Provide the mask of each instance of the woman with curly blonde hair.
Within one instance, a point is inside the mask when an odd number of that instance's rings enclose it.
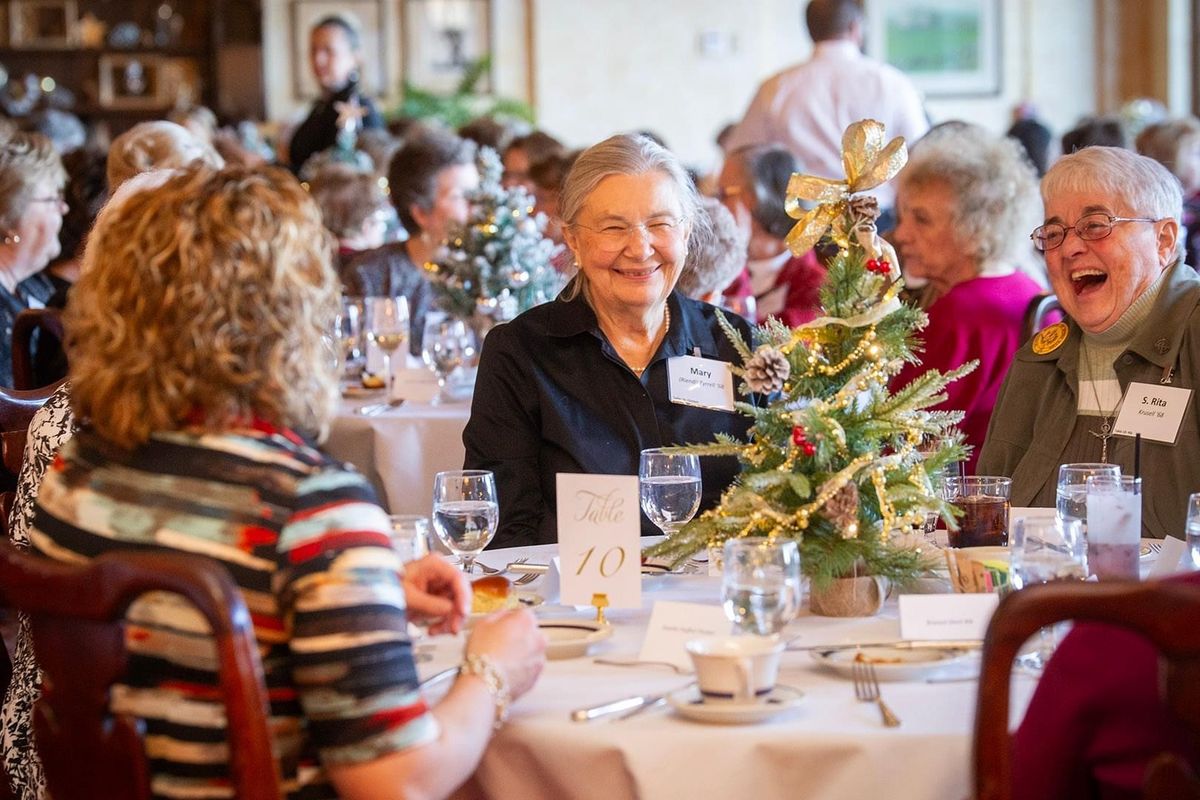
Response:
[[[924,350],[920,365],[910,365],[894,380],[902,387],[927,369],[952,370],[975,358],[981,363],[972,373],[948,386],[947,399],[938,408],[965,412],[961,428],[974,450],[966,468],[973,470],[999,390],[1013,356],[1022,344],[1025,312],[1031,300],[1043,290],[1039,284],[1014,266],[1025,255],[1018,248],[1029,248],[1024,233],[1040,214],[1035,175],[1016,142],[968,123],[937,127],[912,147],[909,162],[897,177],[897,225],[893,238],[906,274],[928,281],[932,299],[926,307],[930,322],[923,332]]]
[[[119,194],[97,220],[66,318],[74,409],[82,427],[62,449],[41,484],[29,534],[33,548],[54,559],[77,562],[113,549],[172,550],[204,555],[227,567],[247,598],[272,699],[271,727],[288,796],[344,799],[448,795],[472,773],[509,701],[530,689],[542,666],[544,642],[529,611],[513,610],[478,623],[466,644],[467,661],[445,700],[430,708],[420,695],[407,628],[408,617],[425,618],[436,632],[461,630],[470,592],[459,571],[435,556],[401,565],[390,545],[388,519],[364,477],[321,453],[307,436],[325,429],[335,403],[335,370],[327,339],[337,305],[338,284],[329,262],[332,242],[310,197],[286,170],[195,167],[158,178],[158,186]],[[155,795],[178,797],[228,790],[227,751],[211,745],[223,735],[214,648],[195,649],[194,615],[168,598],[148,594],[130,609],[127,638],[138,657],[131,659],[121,712],[144,719],[150,730],[171,726],[172,736],[148,744]],[[154,620],[153,634],[138,620]]]

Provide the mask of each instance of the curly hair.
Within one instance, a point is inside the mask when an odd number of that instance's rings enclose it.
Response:
[[[908,163],[898,175],[898,193],[933,185],[946,186],[955,196],[953,224],[967,250],[980,263],[1014,257],[1017,248],[1026,242],[1025,234],[1035,226],[1041,215],[1038,199],[1038,186],[1034,169],[1025,157],[1020,144],[1010,138],[997,136],[977,125],[964,124],[936,128],[912,146]]]
[[[182,429],[215,432],[246,425],[254,419],[323,436],[336,404],[336,380],[328,337],[337,308],[338,282],[330,264],[332,242],[314,202],[291,174],[281,169],[213,168],[195,164],[163,179],[157,188],[123,193],[101,212],[86,247],[81,278],[73,289],[65,320],[74,412],[110,442],[129,449],[147,440],[153,432]]]
[[[688,258],[676,287],[680,292],[696,299],[703,299],[710,293],[723,289],[730,284],[746,264],[747,256],[747,239],[739,229],[731,213],[715,198],[701,197],[701,207],[709,219],[710,225],[707,230],[702,226],[697,227],[689,243]]]
[[[12,231],[17,227],[40,182],[46,179],[54,182],[56,189],[62,189],[67,177],[60,157],[50,140],[40,133],[12,131],[0,140],[0,231]]]
[[[112,141],[108,152],[107,165],[108,190],[112,194],[125,181],[137,174],[155,169],[176,168],[196,162],[201,162],[213,168],[224,166],[224,161],[214,148],[180,125],[163,120],[141,122]]]

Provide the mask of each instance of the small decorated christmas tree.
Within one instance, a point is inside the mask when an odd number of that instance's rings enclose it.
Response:
[[[799,221],[787,239],[792,252],[804,254],[824,238],[836,247],[821,294],[823,316],[794,330],[773,319],[755,329],[757,347],[753,350],[730,325],[723,326],[743,360],[733,371],[742,377],[740,392],[768,397],[767,404],[738,403],[739,411],[754,418],[749,444],[720,436],[715,444],[679,448],[703,455],[737,455],[743,471],[717,505],[647,552],[678,561],[733,537],[759,536],[793,539],[800,544],[803,569],[819,589],[838,577],[870,574],[902,581],[916,577],[928,560],[905,534],[922,525],[930,508],[954,524],[948,505],[931,489],[929,473],[966,456],[956,424],[962,413],[927,410],[944,399],[943,387],[975,367],[973,362],[945,375],[932,370],[893,393],[888,384],[906,362],[915,362],[916,333],[928,323],[924,312],[900,303],[901,277],[894,251],[876,235],[877,205],[873,197],[858,195],[895,176],[908,158],[902,137],[885,144],[883,125],[869,119],[849,126],[843,138],[844,181],[794,174],[788,188],[788,213]],[[815,204],[807,212],[801,201]]]
[[[464,319],[483,317],[493,322],[507,321],[523,311],[554,298],[563,284],[560,276],[550,263],[556,245],[543,235],[546,223],[544,215],[535,213],[533,201],[524,187],[505,188],[501,184],[502,163],[493,149],[480,148],[478,163],[481,179],[479,187],[468,196],[472,211],[466,224],[453,228],[434,261],[424,265],[430,276],[441,308]]]

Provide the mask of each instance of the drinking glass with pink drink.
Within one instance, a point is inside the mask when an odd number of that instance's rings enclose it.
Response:
[[[1087,477],[1088,562],[1091,573],[1101,580],[1118,579],[1139,579],[1138,564],[1141,531],[1141,514],[1142,494],[1141,479],[1127,476],[1098,475]]]

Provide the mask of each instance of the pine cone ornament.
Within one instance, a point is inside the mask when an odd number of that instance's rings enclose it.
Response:
[[[785,356],[778,350],[768,345],[761,345],[745,365],[745,379],[751,390],[757,393],[769,394],[781,390],[790,373],[790,365]]]
[[[834,495],[825,505],[823,511],[826,518],[835,525],[844,538],[852,538],[853,533],[857,531],[857,516],[859,500],[859,492],[856,484],[852,480],[837,491]]]

